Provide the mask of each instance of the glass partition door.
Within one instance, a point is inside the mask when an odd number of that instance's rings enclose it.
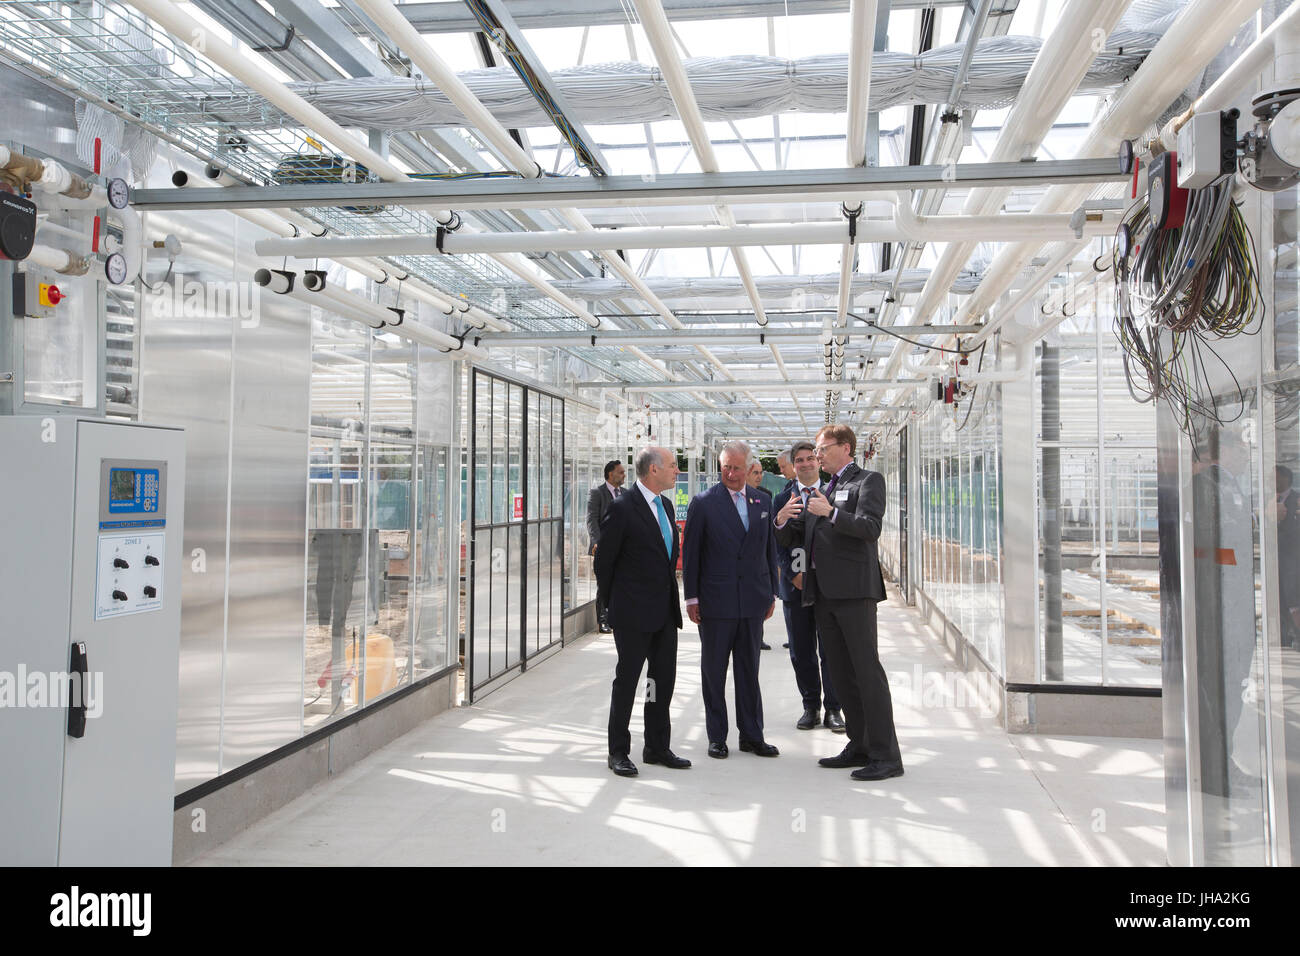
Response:
[[[563,444],[565,405],[562,398],[476,370],[473,377],[471,419],[472,494],[470,548],[470,647],[467,651],[470,696],[508,674],[526,669],[529,660],[562,641],[562,585],[564,574]]]

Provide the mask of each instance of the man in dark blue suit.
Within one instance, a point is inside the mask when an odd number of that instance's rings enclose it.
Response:
[[[819,644],[814,609],[803,605],[804,568],[795,568],[792,549],[778,543],[779,568],[778,593],[782,601],[789,640],[790,657],[805,711],[795,726],[802,730],[812,730],[821,720],[821,705],[825,704],[824,726],[837,733],[845,733],[846,729],[831,680],[825,651],[821,649],[819,669]],[[774,500],[774,513],[779,513],[792,496],[799,496],[805,503],[810,495],[824,491],[813,443],[802,439],[794,444],[789,453],[797,475]]]
[[[639,771],[629,758],[631,743],[629,724],[642,666],[648,662],[648,683],[644,713],[644,762],[679,769],[690,768],[690,761],[674,754],[670,748],[669,706],[675,683],[678,628],[682,625],[676,570],[679,543],[670,500],[663,493],[675,487],[677,472],[676,457],[664,448],[647,447],[637,454],[634,464],[637,479],[631,490],[612,500],[601,523],[599,544],[594,563],[599,589],[605,595],[618,656],[608,726],[608,767],[619,776],[636,776]]]
[[[740,749],[761,756],[777,757],[779,750],[763,740],[763,719],[759,677],[759,652],[764,621],[771,617],[775,607],[777,560],[771,500],[747,487],[746,480],[751,454],[744,442],[728,442],[720,455],[722,483],[693,498],[688,509],[683,546],[683,580],[689,618],[698,625],[702,646],[701,669],[710,757],[726,758],[728,727],[725,686],[729,658],[734,662],[734,684]]]

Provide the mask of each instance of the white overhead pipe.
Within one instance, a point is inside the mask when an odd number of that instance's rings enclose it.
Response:
[[[209,36],[210,31],[170,0],[125,0],[128,4],[159,25],[177,40],[186,43],[254,91],[322,137],[342,152],[364,165],[385,180],[397,182],[409,181],[409,177],[399,168],[290,89],[261,64],[244,55],[240,51]],[[444,225],[453,221],[451,210],[438,210],[433,213],[435,220]]]
[[[692,88],[682,63],[674,47],[672,33],[660,0],[633,0],[636,9],[665,81],[703,172],[716,174],[720,168]],[[734,261],[753,308],[756,320],[760,326],[767,325],[767,318],[744,249],[736,245],[732,250]],[[717,207],[720,220],[725,227],[736,227],[736,221],[730,209],[724,205]]]
[[[445,294],[414,277],[408,276],[403,282],[402,291],[437,308],[446,315],[459,314],[470,324],[480,328],[487,327],[506,332],[512,327],[479,308]],[[301,236],[319,237],[324,235],[324,227],[291,209],[257,209],[233,208],[229,212],[282,238]],[[380,261],[354,258],[340,263],[381,283],[394,276],[392,267]],[[204,177],[194,177],[184,170],[176,170],[172,176],[173,185],[179,188],[190,186],[215,186],[222,183],[222,175],[215,176],[209,175],[216,167],[208,165]]]
[[[1094,123],[1074,158],[1094,158],[1114,154],[1121,140],[1139,135],[1231,39],[1243,21],[1257,11],[1263,0],[1192,0],[1125,86],[1120,89],[1102,118]],[[994,259],[975,293],[966,300],[958,314],[958,323],[988,309],[1015,281],[1024,266],[1043,243],[1039,242],[1021,242],[1005,247]],[[1034,214],[1048,214],[1078,207],[1093,191],[1092,185],[1053,185],[1035,207]]]
[[[1167,122],[1160,132],[1161,143],[1168,151],[1177,149],[1177,133],[1195,113],[1225,109],[1229,106],[1243,84],[1257,75],[1271,62],[1275,62],[1278,76],[1295,75],[1296,70],[1295,57],[1300,40],[1300,5],[1291,4],[1259,36],[1214,82],[1187,110]]]
[[[363,0],[363,9],[384,28],[428,78],[435,82],[495,150],[504,163],[530,179],[541,175],[540,168],[415,29],[395,5],[387,0]],[[600,321],[568,297],[537,276],[528,264],[516,256],[489,253],[500,264],[579,317],[593,328],[600,327]],[[634,286],[648,304],[663,317],[670,327],[680,327],[680,322],[613,250],[622,246],[614,243],[608,250],[599,250],[608,264]],[[580,232],[595,232],[594,228],[577,209],[563,208],[555,210]],[[726,367],[707,351],[701,350],[706,358],[726,373]],[[458,233],[464,236],[478,234],[468,226],[462,226]],[[593,248],[589,243],[583,251]]]
[[[827,382],[821,378],[813,381],[795,379],[791,380],[718,382],[678,381],[667,383],[619,382],[593,382],[581,383],[576,387],[629,392],[670,392],[675,391],[722,392],[849,391],[875,386],[894,387],[924,387],[927,383],[926,379],[906,379],[882,380],[863,379],[854,381]]]
[[[1098,54],[1095,37],[1108,36],[1132,0],[1071,0],[1055,27],[1040,49],[989,156],[988,162],[1017,162],[1032,157]],[[971,239],[947,245],[912,311],[913,321],[927,322],[942,303],[958,273],[964,268],[980,239]],[[1008,186],[971,189],[961,211],[967,215],[996,214],[1011,190]]]
[[[608,239],[601,231],[587,233],[570,230],[529,232],[444,234],[440,250],[437,237],[413,235],[272,239],[259,240],[255,247],[258,255],[275,256],[290,255],[302,258],[344,255],[417,255],[583,251],[611,246],[623,249],[699,248],[709,246],[807,245],[844,243],[848,227],[844,222],[701,227],[661,227],[620,229]],[[1030,237],[1044,241],[1063,240],[1075,236],[1069,214],[1044,215],[1040,214],[916,217],[910,214],[895,221],[873,220],[859,221],[855,234],[858,242],[904,241],[949,241],[977,234],[984,241],[1014,242]],[[1109,235],[1114,229],[1114,219],[1091,218],[1083,226],[1084,236]]]
[[[487,353],[471,345],[463,345],[455,338],[407,319],[403,320],[400,325],[392,325],[397,319],[395,314],[355,294],[328,284],[313,290],[308,289],[305,276],[299,277],[281,270],[260,269],[254,276],[254,281],[267,290],[360,322],[376,330],[383,328],[386,332],[439,349],[448,358],[457,359],[469,357],[486,360]]]
[[[848,130],[846,144],[846,164],[850,167],[860,167],[866,164],[866,136],[877,6],[876,0],[850,0],[851,31],[848,70]]]
[[[438,86],[465,115],[469,122],[513,168],[528,178],[538,178],[542,172],[541,168],[515,141],[464,83],[431,48],[396,6],[388,0],[357,0],[359,6],[374,20],[425,75]]]

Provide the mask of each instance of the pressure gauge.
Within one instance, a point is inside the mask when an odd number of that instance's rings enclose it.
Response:
[[[128,205],[129,195],[128,185],[124,179],[115,177],[108,180],[105,185],[109,204],[115,209],[123,209]]]
[[[1118,152],[1118,164],[1121,174],[1128,175],[1133,171],[1134,163],[1134,148],[1131,140],[1121,140]]]
[[[127,280],[127,263],[125,257],[120,253],[112,253],[105,259],[105,271],[108,281],[114,285],[119,285]]]
[[[1119,227],[1116,234],[1116,251],[1121,259],[1127,259],[1132,251],[1132,236],[1130,227],[1127,223],[1123,223]]]

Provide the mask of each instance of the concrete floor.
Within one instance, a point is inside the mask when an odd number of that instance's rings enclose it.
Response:
[[[730,758],[708,759],[700,688],[698,636],[689,622],[679,638],[678,682],[673,700],[673,748],[695,764],[683,772],[641,764],[640,705],[632,716],[633,758],[642,768],[638,779],[616,778],[606,767],[605,729],[615,654],[611,636],[589,635],[473,706],[440,715],[258,823],[197,861],[198,865],[749,864],[814,865],[1164,865],[1163,788],[1160,740],[1007,735],[983,713],[928,629],[894,594],[880,609],[880,649],[891,683],[906,776],[872,784],[851,781],[848,770],[820,769],[815,758],[838,753],[846,739],[822,728],[806,733],[793,728],[801,711],[779,610],[769,622],[760,671],[768,739],[782,756],[764,760],[738,751],[733,708]]]

